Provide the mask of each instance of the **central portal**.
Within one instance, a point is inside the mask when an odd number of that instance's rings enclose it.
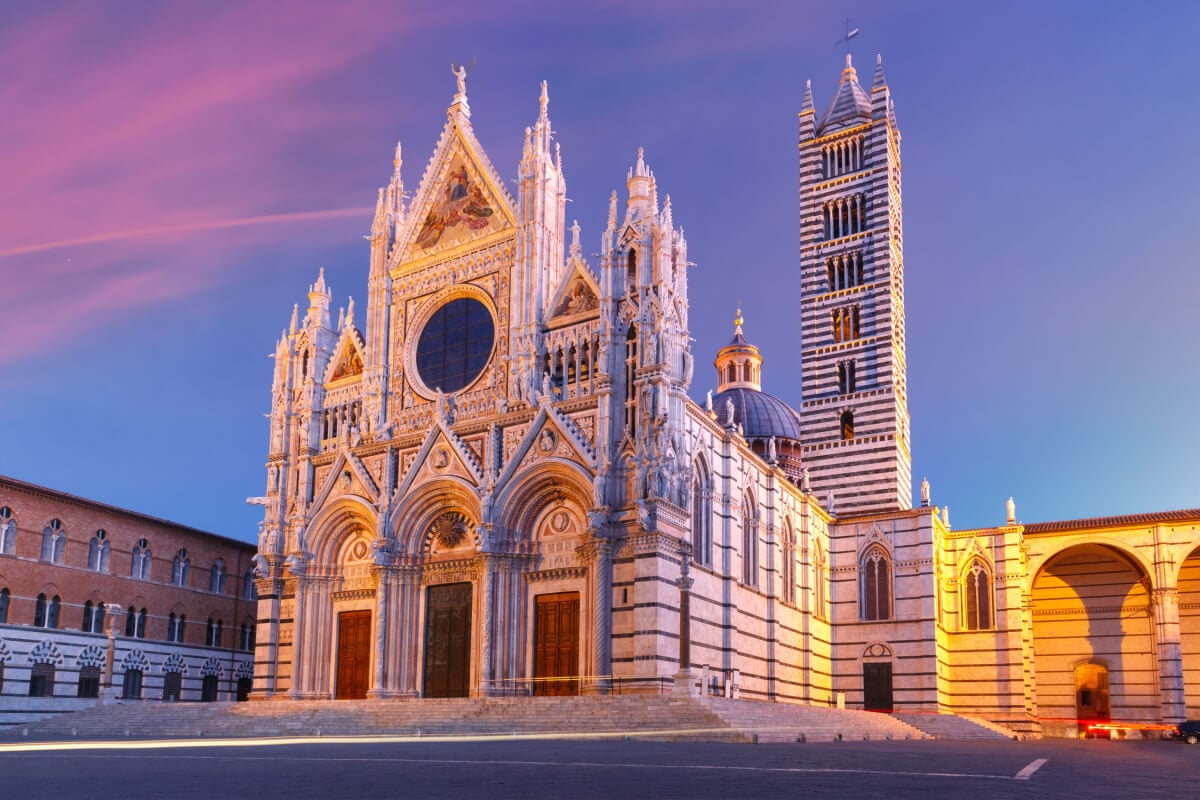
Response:
[[[469,692],[472,584],[468,583],[431,586],[427,589],[424,667],[424,697],[468,697]]]
[[[578,668],[579,628],[579,592],[537,595],[535,611],[535,679],[535,695],[574,695],[579,693]],[[572,678],[572,680],[559,680],[563,678]]]
[[[362,699],[367,697],[371,639],[371,612],[365,610],[345,612],[338,614],[338,636],[337,671],[335,699]]]

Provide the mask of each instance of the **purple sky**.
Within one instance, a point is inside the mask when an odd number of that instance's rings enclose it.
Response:
[[[1023,522],[1200,506],[1200,323],[1198,105],[1189,94],[1200,6],[1184,3],[632,2],[467,4],[291,3],[8,3],[0,8],[0,297],[0,473],[249,540],[262,513],[242,501],[263,492],[272,346],[321,266],[340,304],[365,301],[368,229],[376,191],[388,178],[396,139],[404,141],[406,187],[416,190],[455,88],[448,62],[479,59],[468,85],[475,131],[502,175],[515,178],[523,131],[536,117],[539,82],[550,81],[550,109],[586,254],[597,252],[610,190],[619,189],[640,145],[688,236],[696,399],[716,385],[710,360],[731,335],[735,302],[743,302],[746,336],[764,351],[764,389],[799,404],[797,113],[807,77],[822,112],[840,75],[845,14],[863,31],[851,50],[868,86],[875,53],[882,52],[903,135],[907,328],[915,483],[925,474],[956,528],[1002,523],[1009,494]]]

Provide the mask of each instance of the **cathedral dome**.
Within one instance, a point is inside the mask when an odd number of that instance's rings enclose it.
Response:
[[[733,422],[741,425],[743,434],[747,440],[774,438],[799,442],[801,438],[801,419],[799,413],[780,398],[762,391],[744,387],[733,387],[720,392],[713,397],[713,409],[722,419],[728,404],[732,404],[734,412]]]

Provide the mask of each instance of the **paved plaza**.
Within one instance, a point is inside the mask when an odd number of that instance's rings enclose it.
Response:
[[[1191,795],[1200,776],[1200,748],[1173,742],[1127,742],[1048,740],[1025,742],[908,741],[769,745],[534,739],[415,740],[399,738],[293,742],[254,740],[219,741],[6,743],[0,747],[0,797],[209,798],[214,796],[266,798],[526,798],[750,798],[827,796],[1022,798],[1101,797],[1141,798]]]

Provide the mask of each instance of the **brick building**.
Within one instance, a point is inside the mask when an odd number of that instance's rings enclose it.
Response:
[[[0,724],[11,724],[48,713],[68,711],[95,702],[103,679],[108,643],[106,622],[115,622],[113,681],[122,700],[172,700],[229,699],[249,693],[256,608],[252,568],[253,545],[0,475]]]

